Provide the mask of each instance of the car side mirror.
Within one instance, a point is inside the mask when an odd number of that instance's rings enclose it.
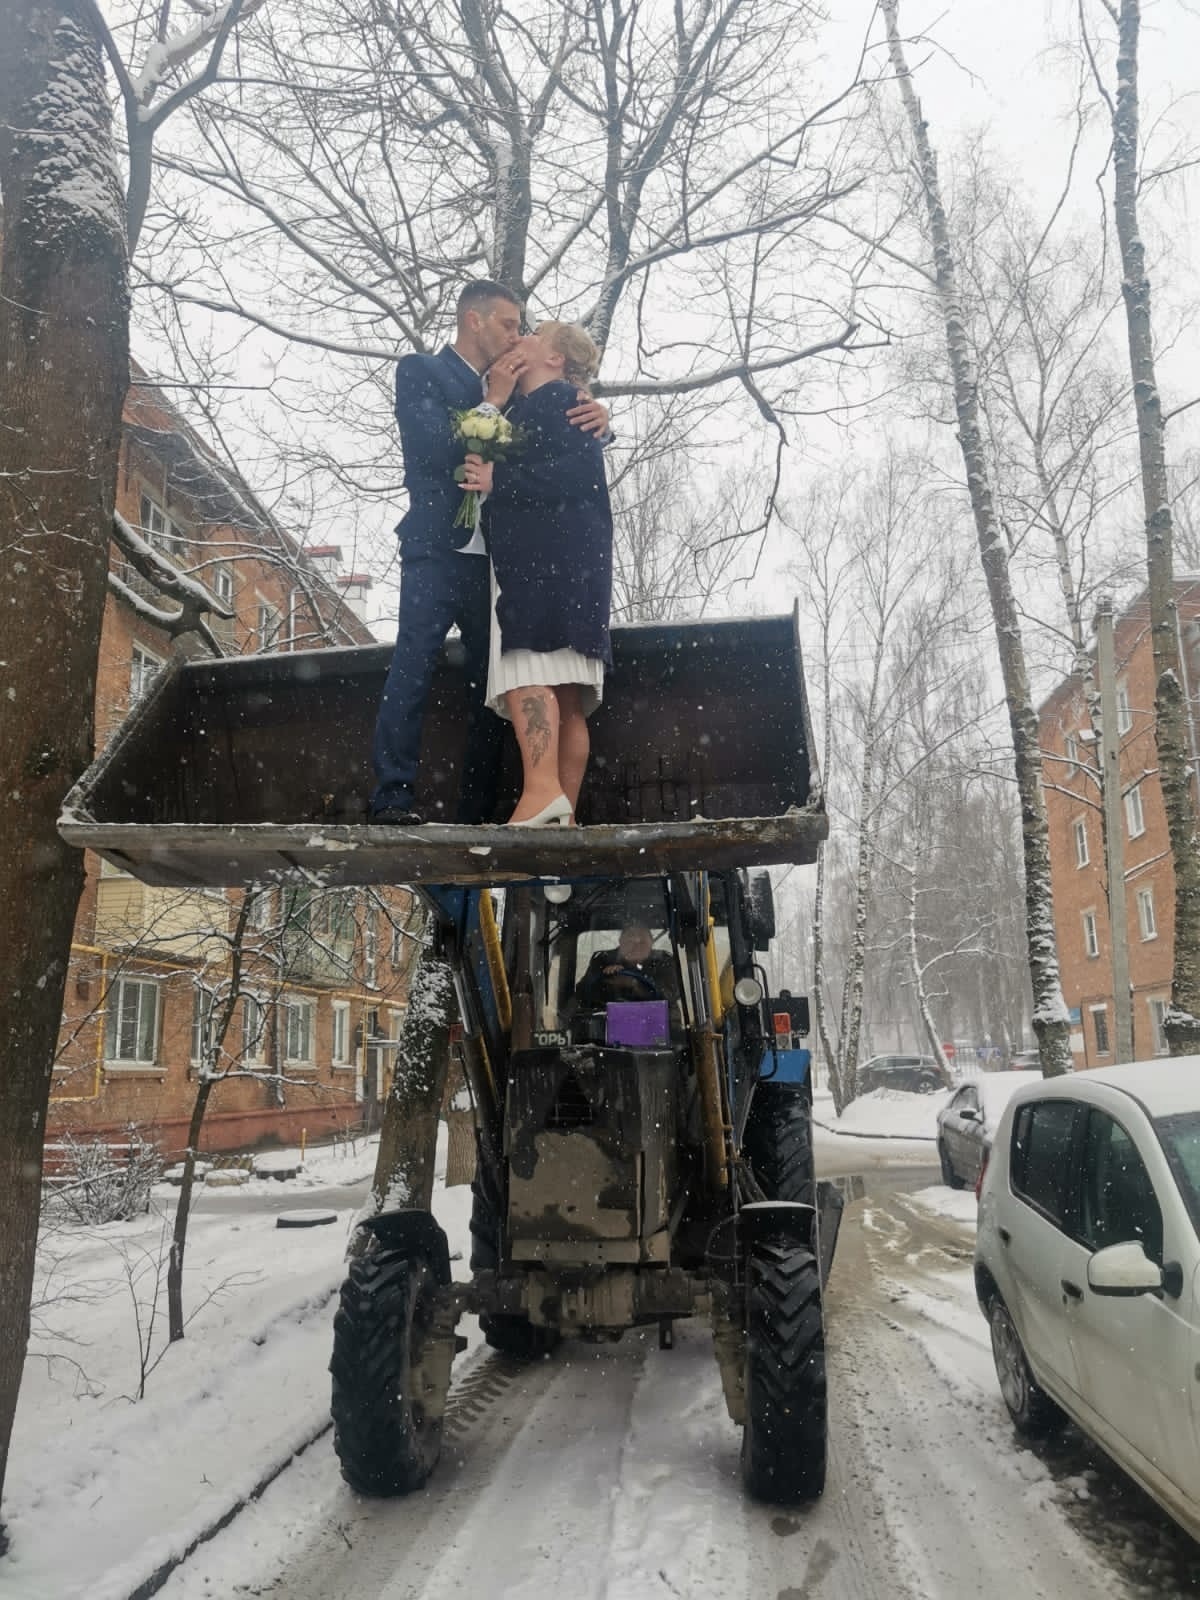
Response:
[[[1098,1250],[1089,1260],[1087,1273],[1089,1288],[1098,1295],[1117,1297],[1133,1297],[1163,1289],[1164,1277],[1162,1269],[1147,1257],[1140,1242],[1135,1240],[1120,1243]]]
[[[979,1111],[974,1108],[968,1107],[964,1107],[958,1113],[962,1120],[969,1122],[980,1122],[982,1119]]]

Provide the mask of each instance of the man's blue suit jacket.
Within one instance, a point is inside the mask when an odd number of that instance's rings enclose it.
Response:
[[[481,378],[448,345],[435,355],[411,354],[402,358],[397,365],[395,412],[401,435],[409,509],[396,528],[404,557],[461,550],[472,538],[472,529],[452,526],[464,493],[453,479],[453,470],[463,462],[462,442],[453,437],[450,413],[478,405],[483,398]]]

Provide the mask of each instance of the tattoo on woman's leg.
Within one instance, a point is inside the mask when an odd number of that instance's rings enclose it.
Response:
[[[521,706],[526,718],[525,734],[532,766],[537,766],[547,753],[551,738],[551,730],[544,695],[531,695],[522,699]]]

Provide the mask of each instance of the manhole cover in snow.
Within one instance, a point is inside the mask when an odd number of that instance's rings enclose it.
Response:
[[[289,1210],[278,1214],[276,1220],[276,1228],[308,1228],[331,1224],[337,1221],[337,1211],[319,1208]]]

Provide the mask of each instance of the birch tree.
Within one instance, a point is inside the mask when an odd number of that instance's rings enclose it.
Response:
[[[1174,871],[1175,907],[1171,1002],[1163,1024],[1172,1055],[1192,1054],[1200,1050],[1200,829],[1189,739],[1190,712],[1181,670],[1174,576],[1172,498],[1166,460],[1164,412],[1156,368],[1150,281],[1139,219],[1139,200],[1147,175],[1142,169],[1139,142],[1139,44],[1142,10],[1140,0],[1104,0],[1103,9],[1115,50],[1115,93],[1108,88],[1089,20],[1093,8],[1078,0],[1082,43],[1111,123],[1113,183],[1112,216],[1120,251],[1132,396],[1136,420],[1144,516],[1150,625],[1156,681],[1155,740]]]
[[[911,140],[912,164],[925,217],[927,242],[932,258],[931,278],[941,317],[960,448],[982,567],[991,607],[1013,743],[1014,764],[1022,816],[1028,953],[1034,997],[1033,1027],[1039,1043],[1043,1072],[1049,1076],[1072,1071],[1067,1010],[1062,996],[1053,911],[1045,805],[1040,786],[1041,770],[1037,715],[1033,706],[1018,609],[1002,530],[999,526],[981,419],[978,388],[958,272],[933,146],[907,61],[898,21],[898,0],[881,0],[889,53]]]
[[[804,550],[796,568],[812,619],[814,690],[822,721],[822,767],[832,819],[832,841],[818,860],[813,915],[813,1003],[817,1036],[837,1110],[855,1096],[875,918],[879,847],[890,812],[910,770],[904,730],[931,691],[930,658],[944,660],[943,648],[963,626],[964,607],[962,577],[938,555],[945,533],[927,489],[925,464],[891,454],[876,472],[829,488],[817,486],[805,499],[793,535]]]

